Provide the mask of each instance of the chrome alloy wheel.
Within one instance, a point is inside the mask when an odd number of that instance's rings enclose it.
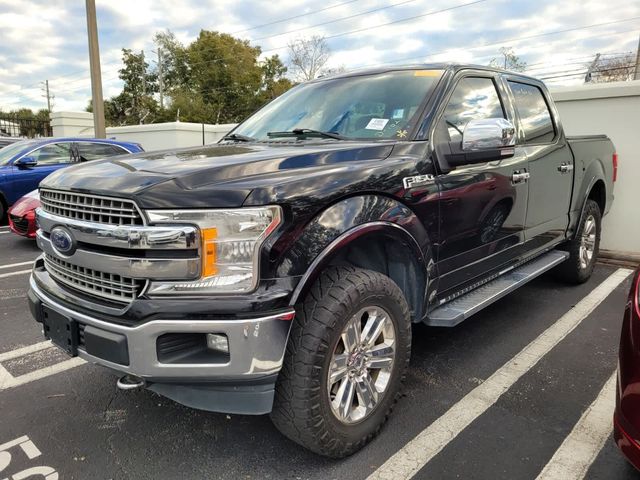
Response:
[[[585,221],[581,238],[579,251],[580,267],[585,270],[590,264],[595,252],[597,227],[595,218],[593,215],[589,215]]]
[[[395,329],[389,314],[382,307],[370,306],[362,309],[349,319],[333,352],[327,380],[327,389],[332,412],[338,420],[346,424],[352,424],[362,420],[374,411],[389,386],[396,353]]]

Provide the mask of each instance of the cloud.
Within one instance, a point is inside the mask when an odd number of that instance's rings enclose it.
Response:
[[[453,61],[485,64],[498,55],[500,46],[509,46],[532,67],[531,74],[543,77],[579,69],[598,53],[617,53],[635,50],[640,21],[640,3],[623,0],[568,0],[560,4],[553,0],[540,0],[536,2],[514,2],[507,0],[490,0],[464,6],[472,0],[458,0],[453,4],[447,0],[373,0],[369,2],[334,0],[327,4],[309,0],[272,0],[266,3],[246,0],[97,0],[104,96],[117,94],[121,87],[118,72],[123,47],[141,50],[152,57],[152,38],[155,32],[170,28],[185,44],[195,39],[201,29],[216,30],[234,34],[261,46],[266,55],[278,54],[286,61],[288,42],[299,37],[314,35],[326,36],[333,53],[329,66],[355,68],[380,64],[411,63],[426,61]],[[14,3],[1,0],[0,29],[3,33],[3,48],[0,54],[0,107],[7,109],[23,107],[43,108],[46,103],[39,84],[48,78],[57,109],[84,109],[91,95],[89,76],[84,2],[73,0],[23,0]],[[626,19],[630,21],[547,35],[551,32]],[[550,79],[553,84],[580,82],[580,75]],[[280,21],[294,15],[299,18]],[[424,14],[450,9],[440,13]]]

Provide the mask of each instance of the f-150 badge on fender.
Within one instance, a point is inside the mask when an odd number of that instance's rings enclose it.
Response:
[[[434,176],[430,174],[426,174],[424,175],[420,175],[409,177],[403,178],[403,184],[405,189],[421,186],[427,185],[435,180]]]

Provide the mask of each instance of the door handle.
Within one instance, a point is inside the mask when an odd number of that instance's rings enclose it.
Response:
[[[530,178],[530,173],[528,172],[514,172],[512,176],[512,183],[515,184],[525,182]]]
[[[558,166],[558,171],[564,174],[565,173],[567,173],[573,171],[574,167],[573,165],[569,164],[560,164],[562,165]]]

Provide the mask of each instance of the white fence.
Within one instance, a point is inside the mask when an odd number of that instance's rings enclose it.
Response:
[[[609,215],[605,218],[601,247],[607,250],[640,254],[640,81],[632,81],[553,89],[552,94],[557,104],[564,127],[568,135],[607,134],[615,144],[619,158],[618,180],[615,186],[615,200]],[[146,151],[202,145],[215,142],[235,126],[234,124],[216,125],[173,122],[168,123],[107,128],[107,137],[141,143]],[[93,136],[93,125],[92,114],[84,112],[56,112],[52,114],[53,136]]]
[[[115,127],[110,127],[106,130],[107,138],[140,143],[146,151],[187,147],[208,144],[216,142],[236,125],[234,124],[221,124],[217,125],[182,122],[168,122],[164,123]],[[53,130],[53,135],[57,137],[68,136],[85,136],[90,137],[94,135],[92,114],[87,112],[52,112],[51,117],[51,123]]]

